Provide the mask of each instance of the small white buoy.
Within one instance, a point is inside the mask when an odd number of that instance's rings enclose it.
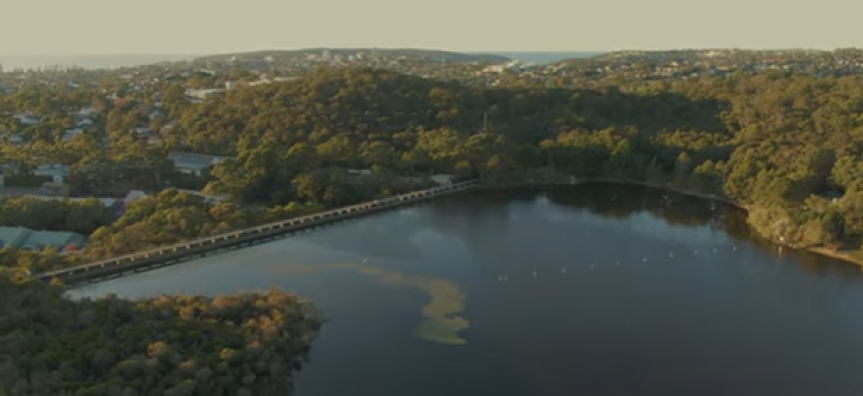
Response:
[[[669,255],[670,258],[673,258],[673,252],[670,252]]]
[[[362,261],[364,264],[368,262],[368,260],[364,258]]]
[[[508,277],[509,276],[505,275],[504,274],[503,279],[504,282],[508,281]]]
[[[503,276],[499,276],[498,279],[499,282],[503,280]]]
[[[644,262],[648,261],[647,260],[646,256],[645,259],[644,257],[642,261]]]
[[[562,271],[562,273],[566,273],[567,269],[565,268],[563,268]]]
[[[713,253],[716,253],[717,251],[718,250],[714,248],[713,251]]]
[[[735,245],[732,249],[736,251],[737,249],[737,248]]]
[[[618,266],[620,266],[621,262],[619,261],[617,261],[616,264]]]
[[[536,277],[537,276],[537,272],[535,270],[532,275],[534,276],[532,277]]]
[[[592,270],[595,266],[595,264],[591,264],[590,267]]]
[[[698,253],[697,249],[695,252],[694,250],[694,254],[697,255]]]

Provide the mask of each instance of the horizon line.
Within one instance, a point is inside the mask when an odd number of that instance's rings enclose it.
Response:
[[[180,53],[176,52],[109,53],[71,53],[49,54],[42,53],[24,54],[0,54],[0,57],[22,58],[26,57],[39,58],[86,57],[100,57],[115,56],[122,57],[145,56],[192,57],[199,57],[262,52],[287,52],[319,49],[340,50],[356,50],[369,49],[392,50],[413,50],[436,51],[476,55],[483,54],[518,53],[602,53],[625,52],[656,52],[679,51],[720,50],[765,51],[817,51],[830,52],[839,49],[858,49],[862,47],[836,47],[831,49],[798,47],[776,47],[772,48],[734,47],[679,47],[640,49],[635,48],[608,50],[479,50],[454,50],[442,48],[422,47],[407,47],[337,46],[330,47],[318,46],[307,47],[268,49],[228,50],[217,52]]]

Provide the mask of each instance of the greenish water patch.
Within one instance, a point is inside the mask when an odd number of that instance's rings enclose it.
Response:
[[[279,268],[279,272],[287,272],[293,274],[306,274],[329,270],[351,270],[370,277],[377,283],[403,288],[413,288],[418,289],[428,294],[430,298],[427,304],[422,307],[422,319],[415,330],[414,335],[421,339],[431,342],[452,345],[462,345],[468,342],[457,333],[469,328],[469,321],[463,317],[458,315],[464,311],[466,295],[456,282],[446,279],[427,276],[413,276],[355,263],[336,263],[318,265],[290,264]]]

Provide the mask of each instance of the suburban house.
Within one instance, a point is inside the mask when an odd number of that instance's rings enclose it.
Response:
[[[21,146],[25,144],[26,142],[25,140],[21,135],[17,134],[11,134],[9,138],[9,144],[12,146]]]
[[[34,250],[38,251],[50,246],[59,251],[64,251],[69,252],[76,251],[86,245],[87,237],[80,234],[69,232],[45,231],[37,231],[21,227],[0,227],[0,248],[6,247],[10,247],[21,250]]]
[[[64,132],[61,139],[65,142],[70,140],[85,132],[80,128],[74,128],[64,131]]]
[[[444,174],[437,174],[432,176],[431,175],[431,180],[435,183],[439,185],[448,185],[452,184],[452,178],[454,178],[450,175]]]
[[[76,127],[81,128],[86,128],[91,126],[95,123],[92,119],[88,118],[81,118],[75,122]]]
[[[31,115],[27,114],[19,114],[14,117],[22,124],[27,125],[33,126],[31,125],[36,125],[39,123],[39,119]]]
[[[214,89],[187,89],[186,94],[190,99],[197,100],[203,100],[213,95],[224,91],[224,89],[212,88]]]
[[[52,177],[54,183],[62,183],[69,175],[69,168],[63,164],[48,164],[40,166],[32,172],[36,176]]]
[[[175,170],[181,173],[200,176],[203,170],[221,161],[223,157],[202,154],[181,152],[171,152],[168,157],[175,165]]]

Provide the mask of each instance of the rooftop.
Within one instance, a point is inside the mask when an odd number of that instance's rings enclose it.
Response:
[[[203,169],[218,162],[222,157],[202,154],[181,152],[171,152],[167,157],[172,160],[177,168],[186,169],[202,170]]]
[[[19,227],[0,227],[0,247],[10,246],[16,249],[37,250],[41,250],[48,246],[51,246],[59,250],[67,249],[68,247],[73,246],[77,249],[85,245],[87,240],[86,236],[80,234],[69,232],[47,231],[35,231],[27,228]]]

